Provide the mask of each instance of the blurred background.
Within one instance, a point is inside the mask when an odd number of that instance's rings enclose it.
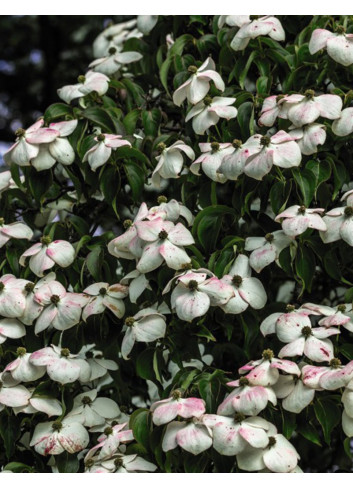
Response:
[[[2,155],[15,139],[14,132],[20,127],[26,128],[30,125],[42,114],[48,105],[60,101],[55,91],[63,85],[76,83],[77,76],[87,71],[88,64],[93,60],[92,49],[92,44],[97,35],[111,22],[116,23],[133,18],[133,16],[41,16],[0,16],[0,44],[2,48],[0,54],[0,165],[2,161]]]

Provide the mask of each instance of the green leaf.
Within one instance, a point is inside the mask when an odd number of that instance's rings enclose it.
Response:
[[[102,248],[98,246],[92,250],[88,255],[86,259],[86,265],[90,273],[97,282],[101,281],[101,277],[103,261],[104,254]]]
[[[3,411],[0,416],[0,435],[3,440],[7,459],[9,459],[15,451],[16,447],[16,442],[20,436],[21,432],[20,427],[21,423],[20,419],[16,416],[10,415],[5,411]]]
[[[239,84],[242,89],[244,89],[244,83],[249,70],[251,66],[251,65],[258,54],[258,52],[256,51],[252,51],[252,52],[248,58],[244,69],[242,71],[239,77]]]
[[[307,423],[297,429],[298,433],[311,442],[319,446],[321,446],[320,436],[317,430],[310,424],[312,423]]]
[[[100,188],[108,204],[112,204],[120,188],[120,175],[115,166],[105,166],[102,171],[100,175]]]
[[[318,161],[313,160],[309,160],[305,168],[311,172],[315,177],[315,196],[319,186],[322,182],[326,181],[330,178],[331,174],[331,167],[330,163],[326,160]]]
[[[149,410],[141,409],[137,414],[130,419],[129,426],[133,431],[134,438],[147,450],[151,449],[150,448],[150,444],[149,440],[152,429],[151,431],[150,413]]]
[[[115,131],[115,126],[114,122],[109,114],[106,109],[99,107],[95,106],[93,107],[89,107],[82,112],[82,116],[99,126],[100,126],[103,132],[114,133]]]
[[[146,110],[142,112],[142,120],[146,136],[150,136],[157,137],[158,133],[159,126],[161,121],[161,111],[156,108],[152,108],[154,109],[148,111]]]
[[[63,103],[57,103],[50,105],[46,110],[44,114],[44,119],[46,123],[50,123],[52,121],[56,119],[65,119],[66,115],[72,116],[73,112],[73,110],[71,106]]]
[[[77,457],[77,454],[71,454],[66,451],[65,451],[59,455],[55,456],[55,458],[56,464],[60,473],[77,473],[79,470],[79,461]]]
[[[209,459],[205,453],[196,456],[185,452],[183,452],[184,468],[185,472],[188,473],[201,473],[205,472]]]
[[[201,397],[205,401],[206,405],[206,412],[216,412],[218,399],[221,387],[221,381],[217,378],[213,378],[210,375],[209,378],[201,379],[198,383],[198,387]]]
[[[315,193],[317,188],[317,183],[316,176],[310,170],[306,169],[300,169],[294,168],[296,169],[292,169],[292,173],[298,186],[299,186],[303,199],[303,203],[306,207],[310,207],[310,204]]]
[[[143,378],[141,379],[156,381],[156,377],[155,372],[153,366],[153,361],[155,349],[153,348],[147,348],[137,357],[136,364],[136,372],[137,376]]]
[[[141,112],[141,110],[137,108],[138,109],[134,109],[127,114],[124,118],[123,121],[127,134],[133,134],[135,130],[137,122],[140,116]]]
[[[5,464],[4,470],[9,471],[16,473],[27,473],[34,472],[34,469],[30,466],[23,463],[17,462],[11,462],[6,465]]]
[[[329,445],[331,438],[331,433],[335,426],[337,426],[341,421],[341,411],[337,404],[333,401],[329,399],[320,399],[315,403],[314,408],[315,414],[317,419],[321,425],[323,430],[325,442]]]
[[[172,63],[172,58],[170,57],[168,57],[163,63],[160,68],[159,75],[160,73],[160,79],[163,86],[167,93],[169,94],[168,79],[168,75],[170,67]]]
[[[134,201],[139,201],[144,188],[145,176],[145,172],[140,166],[133,162],[129,161],[124,164],[125,171],[132,193],[132,197]]]
[[[53,181],[52,172],[51,170],[45,170],[39,172],[32,167],[28,169],[27,178],[29,185],[30,190],[36,202],[40,204],[44,202],[45,196],[49,190],[51,186]]]
[[[295,261],[296,273],[301,280],[303,288],[301,294],[306,290],[311,293],[311,289],[314,276],[315,270],[316,265],[315,256],[312,250],[304,245],[302,247],[298,247],[297,253]]]

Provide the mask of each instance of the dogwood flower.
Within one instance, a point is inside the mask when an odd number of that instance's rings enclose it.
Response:
[[[151,221],[139,221],[135,224],[139,238],[146,242],[146,244],[143,249],[142,255],[136,267],[140,273],[147,273],[156,269],[165,261],[168,267],[177,270],[181,268],[184,264],[192,262],[190,258],[185,251],[183,247],[189,245],[194,244],[194,240],[191,234],[181,223],[175,224],[169,221],[165,221],[159,217]]]
[[[86,468],[85,469],[86,472],[109,473],[130,473],[149,472],[153,472],[158,468],[152,463],[147,461],[136,454],[124,455],[120,453],[116,453],[111,459],[105,460],[100,460],[88,459],[85,463]]]
[[[0,218],[0,248],[4,246],[11,238],[16,239],[25,239],[30,240],[33,236],[33,231],[25,224],[21,222],[16,222],[9,224],[5,224],[4,218]]]
[[[300,149],[302,154],[307,155],[315,154],[318,150],[318,145],[324,145],[326,138],[326,133],[325,126],[322,124],[312,123],[307,125],[300,128],[293,126],[289,127],[289,135],[295,139]]]
[[[34,387],[29,389],[31,396],[28,400],[27,404],[22,406],[13,408],[14,414],[23,413],[28,414],[45,413],[49,417],[62,415],[62,406],[58,399],[36,396]]]
[[[204,424],[202,418],[199,419],[195,417],[189,422],[181,421],[173,421],[169,423],[165,432],[162,443],[162,450],[166,452],[171,450],[179,446],[194,455],[197,455],[206,450],[212,446],[212,433],[210,428]]]
[[[37,380],[46,374],[46,368],[43,366],[35,366],[29,361],[31,353],[27,353],[26,349],[22,347],[18,347],[16,352],[17,354],[17,358],[6,366],[3,372],[4,379],[6,379],[6,374],[9,374],[12,379],[18,382],[29,382]]]
[[[258,139],[259,146],[257,152],[253,151],[246,161],[244,169],[244,173],[248,176],[255,179],[260,180],[267,174],[269,173],[273,165],[283,168],[290,168],[299,166],[302,158],[300,149],[294,138],[284,131],[281,130],[271,137],[267,136],[256,135]]]
[[[224,304],[233,296],[233,289],[229,285],[225,284],[220,280],[211,272],[205,269],[198,270],[192,270],[176,275],[167,285],[163,291],[163,294],[168,293],[174,280],[177,284],[172,293],[171,298],[171,305],[173,310],[175,310],[179,318],[189,322],[195,318],[205,315],[211,305],[214,306]]]
[[[176,389],[169,398],[153,403],[150,409],[153,414],[152,419],[153,419],[153,423],[159,426],[170,422],[178,416],[185,418],[200,417],[205,411],[205,403],[202,399],[194,398],[182,398],[182,392]]]
[[[61,348],[52,344],[51,347],[46,347],[31,354],[30,361],[34,366],[45,366],[48,374],[51,379],[60,383],[65,384],[73,382],[77,380],[81,382],[88,382],[91,374],[89,364],[83,359],[76,354],[71,354],[69,348]]]
[[[139,37],[135,35],[138,32],[129,30],[136,26],[136,19],[132,19],[127,21],[112,25],[109,25],[104,31],[99,34],[93,43],[93,56],[98,59],[107,55],[110,47],[114,46],[121,49],[123,45],[124,41],[130,37]]]
[[[121,413],[117,403],[111,399],[104,397],[97,397],[98,393],[96,389],[83,392],[74,398],[72,410],[68,414],[66,419],[82,424],[83,426],[90,427],[102,424],[107,419],[113,418]]]
[[[16,137],[16,142],[4,153],[3,157],[6,164],[10,166],[13,163],[22,166],[30,166],[33,159],[37,157],[40,149],[40,145],[44,143],[50,143],[54,141],[59,134],[57,130],[43,127],[44,123],[44,119],[40,119],[26,130],[22,129],[17,129],[15,133]]]
[[[25,296],[23,290],[27,282],[26,280],[22,279],[17,279],[14,275],[10,274],[4,274],[0,279],[0,315],[7,318],[17,318],[21,317],[24,312],[26,304]]]
[[[315,54],[320,50],[326,48],[328,55],[337,62],[347,67],[353,63],[353,34],[346,34],[343,26],[338,26],[335,34],[325,29],[315,29],[312,34],[309,44],[309,50],[310,54]]]
[[[70,293],[66,291],[62,284],[54,280],[40,287],[34,296],[34,301],[44,307],[36,322],[35,327],[35,333],[37,334],[42,331],[51,326],[60,331],[64,331],[79,323],[81,317],[82,307],[86,305],[88,299],[82,294],[74,293]]]
[[[15,339],[22,338],[26,333],[25,327],[21,322],[16,319],[4,318],[6,319],[0,319],[0,344],[4,343],[8,338]]]
[[[210,88],[210,82],[213,81],[217,89],[223,92],[225,88],[224,82],[219,74],[215,70],[215,62],[209,57],[198,69],[195,65],[188,66],[188,72],[193,75],[173,93],[173,101],[175,105],[180,106],[186,98],[193,105],[201,101],[207,94]]]
[[[252,251],[249,258],[249,264],[258,274],[264,268],[273,262],[278,261],[281,251],[287,247],[293,242],[293,238],[288,236],[282,231],[275,231],[275,232],[266,234],[264,238],[258,237],[250,237],[245,239],[245,251]]]
[[[350,107],[343,109],[339,118],[333,121],[332,125],[332,129],[333,133],[339,136],[343,137],[348,135],[353,132],[353,107]],[[353,48],[353,41],[352,46]],[[353,63],[353,58],[352,61]]]
[[[102,351],[94,349],[95,343],[90,345],[84,345],[79,352],[78,355],[79,358],[83,358],[88,364],[90,368],[91,374],[89,381],[90,382],[103,377],[107,374],[108,370],[114,371],[118,370],[118,366],[116,362],[112,360],[104,358]]]
[[[149,283],[149,281],[144,274],[141,274],[138,270],[134,270],[129,273],[122,278],[120,282],[123,285],[129,285],[129,298],[130,302],[136,304],[137,300],[143,292],[147,289],[151,290]]]
[[[86,429],[79,422],[72,422],[69,418],[65,418],[60,421],[40,423],[36,425],[34,431],[30,444],[31,448],[33,446],[36,452],[42,455],[58,455],[66,451],[69,453],[75,453],[85,449],[89,442],[89,435]]]
[[[327,226],[320,214],[324,212],[323,208],[310,209],[302,205],[293,205],[275,217],[275,222],[281,222],[282,228],[285,234],[292,237],[298,236],[303,233],[309,228],[321,231],[327,231]]]
[[[305,304],[298,309],[296,309],[294,305],[288,304],[286,307],[286,312],[272,313],[268,317],[264,319],[260,325],[260,329],[261,333],[265,336],[271,334],[275,334],[277,322],[281,324],[285,328],[286,323],[293,324],[299,324],[299,325],[303,323],[303,328],[305,325],[305,318],[310,315],[320,315],[320,313],[309,307],[305,307],[309,304]]]
[[[125,335],[122,341],[121,348],[121,352],[124,359],[127,360],[130,353],[136,341],[149,343],[165,336],[166,327],[165,316],[152,308],[146,308],[141,310],[133,316],[125,319]]]
[[[221,164],[219,168],[219,173],[223,174],[227,180],[237,180],[240,175],[244,173],[245,164],[249,156],[250,156],[259,150],[258,136],[256,135],[250,137],[244,144],[239,140],[233,140],[232,144],[233,148],[233,152],[224,156]]]
[[[121,135],[104,134],[100,134],[93,139],[98,143],[87,151],[84,156],[82,161],[84,162],[88,161],[91,168],[94,171],[99,167],[105,164],[111,156],[112,150],[115,150],[120,147],[127,146],[131,147],[131,143],[129,141],[122,139]]]
[[[329,361],[329,366],[323,366],[305,365],[302,369],[302,378],[304,385],[317,390],[335,390],[339,388],[344,387],[348,384],[352,377],[353,371],[353,360],[343,367],[340,360],[336,358],[334,358]]]
[[[237,464],[240,469],[252,472],[261,470],[266,468],[273,472],[280,473],[287,473],[293,471],[296,467],[300,456],[290,442],[281,434],[274,434],[268,437],[269,442],[266,448],[256,448],[250,447],[245,449],[237,455]]]
[[[146,35],[150,33],[158,22],[158,15],[138,15],[137,18],[137,27],[139,31]]]
[[[128,287],[120,284],[109,285],[108,283],[100,282],[91,285],[82,292],[88,296],[88,302],[83,311],[82,317],[85,322],[89,316],[103,313],[107,307],[116,317],[121,318],[125,312],[125,306],[122,299],[128,296]]]
[[[5,191],[12,188],[17,188],[17,186],[13,179],[10,171],[2,171],[0,174],[0,194]],[[21,176],[21,180],[23,183],[24,179],[24,176]]]
[[[140,60],[143,56],[139,53],[134,51],[130,51],[120,52],[116,46],[112,46],[108,48],[108,53],[106,56],[96,59],[88,65],[95,72],[103,73],[108,76],[111,76],[118,72],[124,65],[132,63]]]
[[[51,268],[56,264],[64,268],[68,267],[73,263],[75,255],[75,250],[69,242],[62,240],[53,240],[48,236],[43,236],[40,241],[41,242],[35,244],[22,254],[19,260],[20,266],[25,266],[27,257],[30,257],[29,262],[29,266],[33,273],[39,277],[43,277],[44,271]]]
[[[98,457],[96,457],[100,460],[104,460],[111,457],[115,455],[118,447],[121,447],[121,443],[125,443],[134,440],[134,438],[132,430],[123,430],[127,426],[127,422],[120,424],[116,423],[112,425],[105,428],[103,434],[98,437],[98,444],[88,451],[85,457],[85,461],[94,457],[95,459],[95,455],[99,449]]]
[[[3,381],[2,377],[0,377],[0,412],[4,406],[10,407],[14,408],[26,405],[28,401],[31,396],[31,392],[25,387],[21,385],[14,385],[6,386]]]
[[[341,304],[335,307],[323,306],[310,303],[306,303],[303,307],[311,308],[316,311],[320,314],[325,316],[327,316],[319,321],[320,326],[328,327],[335,326],[342,326],[349,331],[353,332],[353,317],[352,304]]]
[[[274,358],[273,350],[268,349],[263,351],[262,358],[259,360],[249,362],[238,370],[241,375],[246,374],[246,377],[252,385],[273,386],[278,380],[280,373],[279,371],[283,371],[289,374],[300,376],[300,370],[297,364],[291,361]]]
[[[267,294],[260,280],[251,276],[251,269],[249,263],[249,258],[244,255],[240,254],[235,261],[228,273],[228,274],[222,277],[221,282],[231,286],[233,289],[233,295],[226,304],[220,306],[227,314],[238,314],[247,309],[249,305],[255,309],[259,309],[263,308],[267,300]]]
[[[282,399],[282,407],[287,411],[298,414],[313,401],[315,394],[315,390],[307,386],[303,383],[302,379],[292,375],[280,375],[278,380],[273,387],[275,394],[278,399]]]
[[[160,178],[168,179],[171,178],[178,178],[183,166],[183,159],[182,152],[184,152],[189,159],[194,160],[195,154],[191,147],[186,145],[180,139],[168,147],[164,143],[160,143],[157,148],[160,153],[156,158],[158,163],[155,168],[152,174],[152,181],[156,186],[160,185]]]
[[[220,15],[218,21],[218,28],[222,28],[225,24],[231,27],[240,27],[245,24],[250,22],[250,16],[248,15]]]
[[[174,199],[171,199],[168,203],[168,199],[164,196],[159,196],[157,200],[160,205],[151,207],[148,212],[148,216],[149,220],[159,217],[166,220],[174,222],[178,221],[182,217],[190,227],[194,223],[194,218],[190,210],[185,206]]]
[[[271,387],[266,387],[259,385],[252,385],[248,378],[246,376],[226,384],[229,386],[236,387],[225,399],[219,406],[217,411],[217,415],[230,416],[236,413],[244,415],[255,416],[264,409],[265,409],[269,401],[275,406],[277,403],[276,395]]]
[[[231,143],[223,143],[214,142],[210,143],[198,143],[202,154],[191,164],[190,171],[196,175],[200,175],[199,171],[201,166],[204,172],[211,180],[222,183],[226,182],[226,177],[220,172],[220,168],[223,161],[226,156],[232,153],[234,149]]]
[[[244,16],[232,16],[234,20],[238,17],[236,25],[240,27],[240,28],[231,42],[230,47],[236,51],[245,49],[251,39],[254,39],[259,36],[265,36],[267,35],[271,38],[277,41],[283,41],[285,38],[285,33],[279,20],[273,16],[265,16],[251,21]]]
[[[325,231],[320,232],[320,237],[324,243],[330,243],[342,239],[351,246],[353,246],[353,207],[350,206],[335,208],[327,212],[323,218],[327,228]]]
[[[202,136],[208,128],[218,123],[220,118],[224,118],[228,120],[235,118],[237,116],[238,110],[232,106],[236,100],[236,98],[228,97],[213,97],[207,96],[195,105],[188,113],[185,119],[185,123],[192,119],[192,126],[195,133]]]
[[[68,85],[61,88],[57,90],[58,96],[67,103],[70,104],[72,100],[82,97],[92,92],[97,92],[100,96],[104,95],[107,91],[109,87],[109,78],[105,75],[101,73],[96,73],[93,71],[89,71],[84,75],[80,75],[78,78],[78,83],[74,85]]]
[[[287,117],[296,127],[301,127],[301,126],[313,123],[317,118],[322,117],[332,120],[337,119],[341,116],[342,104],[343,106],[342,99],[337,95],[326,94],[315,96],[315,90],[306,90],[304,95],[295,94],[291,95],[286,98],[286,104],[288,104]]]
[[[267,97],[264,101],[262,107],[258,123],[259,126],[273,127],[275,123],[277,118],[287,119],[288,103],[285,102],[288,100],[288,95],[280,94],[282,95],[275,95]]]
[[[38,318],[42,311],[44,306],[38,303],[35,299],[35,295],[41,287],[55,280],[56,276],[55,273],[51,272],[45,276],[36,283],[27,280],[22,291],[25,297],[25,306],[24,310],[22,314],[19,318],[24,325],[29,325],[33,324],[33,321]]]

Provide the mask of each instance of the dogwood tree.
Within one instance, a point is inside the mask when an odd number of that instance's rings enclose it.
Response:
[[[0,447],[0,465],[4,472],[285,472],[351,470],[353,425],[353,257],[352,63],[353,20],[349,17],[195,16],[143,16],[106,28],[94,42],[91,64],[69,85],[58,88],[58,98],[30,128],[17,129],[13,146],[5,153],[6,170],[0,174]]]

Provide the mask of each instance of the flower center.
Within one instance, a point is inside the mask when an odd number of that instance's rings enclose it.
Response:
[[[47,235],[45,235],[41,237],[40,242],[45,245],[49,245],[52,241],[51,237]]]
[[[295,306],[291,304],[288,304],[286,307],[286,312],[291,312],[295,311]]]
[[[157,202],[158,204],[167,203],[168,200],[166,196],[162,195],[157,198]]]
[[[315,95],[315,91],[310,89],[308,90],[306,90],[304,94],[307,99],[313,99]]]
[[[119,468],[123,466],[123,459],[121,457],[117,457],[116,459],[115,457],[114,464],[117,468]]]
[[[335,31],[336,32],[339,34],[343,34],[345,33],[345,29],[344,26],[340,25],[337,25]]]
[[[62,349],[61,350],[61,355],[62,357],[66,357],[66,358],[70,356],[70,350],[68,348],[64,348]]]
[[[337,311],[344,313],[346,310],[346,305],[344,304],[339,305],[337,307]]]
[[[133,317],[127,317],[125,321],[126,326],[131,327],[132,327],[135,322],[135,318]]]
[[[5,221],[4,218],[1,217],[0,220],[0,226],[2,226],[3,225]]]
[[[158,235],[160,239],[164,240],[168,238],[168,234],[167,231],[163,230],[158,234],[160,235]]]
[[[27,351],[26,348],[22,347],[18,347],[16,351],[17,356],[20,357],[25,355]]]
[[[92,402],[91,398],[87,396],[84,396],[82,399],[82,404],[85,405],[90,405]]]
[[[281,94],[276,97],[276,101],[277,103],[283,99],[284,97],[285,99],[285,95]]]
[[[185,263],[181,265],[181,270],[188,270],[192,269],[192,264],[190,263]]]
[[[212,101],[212,97],[210,96],[206,96],[203,101],[204,105],[209,106],[211,105]]]
[[[112,47],[109,48],[109,54],[112,55],[116,53],[117,51],[117,49],[116,48],[112,46]]]
[[[171,397],[175,400],[179,400],[181,398],[182,394],[180,390],[175,390],[171,392]]]
[[[194,74],[197,72],[197,67],[194,65],[190,65],[188,68],[188,72]]]
[[[217,142],[212,142],[211,145],[212,152],[216,152],[219,151],[220,147],[220,144]]]
[[[243,280],[243,278],[239,275],[234,275],[232,279],[232,283],[237,287],[238,287],[242,284]]]
[[[271,141],[270,137],[266,136],[262,136],[260,142],[261,145],[265,147],[269,145]]]
[[[269,448],[273,447],[276,443],[276,439],[272,436],[270,436],[269,439],[268,448]]]
[[[20,128],[15,131],[15,135],[18,137],[24,137],[25,135],[25,130],[22,128]]]
[[[345,216],[348,217],[352,217],[353,215],[353,207],[349,206],[347,206],[344,211]]]
[[[330,360],[329,364],[332,369],[335,369],[340,367],[341,366],[341,362],[338,358],[334,358]]]
[[[250,383],[248,378],[244,377],[240,377],[239,382],[239,386],[244,387],[244,386],[248,386]]]
[[[236,413],[234,416],[234,420],[236,423],[240,423],[245,420],[246,416],[240,413]]]
[[[24,290],[28,293],[32,292],[34,290],[35,284],[31,282],[30,282],[25,285]]]
[[[305,214],[306,208],[304,205],[301,205],[298,210],[297,213],[303,215]]]
[[[132,220],[128,219],[124,221],[123,224],[124,229],[127,229],[132,226],[133,223]]]
[[[103,134],[99,134],[97,137],[97,141],[101,142],[105,140],[105,135]]]
[[[56,421],[52,423],[52,426],[53,430],[58,431],[60,431],[63,425],[62,424],[60,421]]]
[[[312,330],[310,326],[304,326],[301,331],[302,335],[306,338],[307,338],[312,335]]]
[[[237,139],[234,139],[232,143],[232,146],[235,148],[240,148],[242,145],[242,141]]]
[[[106,295],[107,291],[107,289],[103,287],[99,289],[99,294],[103,296]]]
[[[111,435],[113,432],[113,431],[112,427],[108,426],[110,427],[106,427],[104,431],[104,434],[107,436]]]
[[[79,83],[83,84],[84,82],[85,84],[86,79],[84,75],[80,75],[77,79]]]
[[[85,461],[85,466],[89,468],[93,466],[94,464],[94,460],[92,459],[87,459],[89,460]]]
[[[192,291],[193,291],[198,289],[198,282],[195,280],[190,280],[188,284],[188,288]]]
[[[270,243],[274,240],[274,235],[271,233],[267,233],[265,236],[266,241]]]
[[[268,360],[271,361],[274,356],[274,354],[272,350],[271,349],[267,349],[263,351],[262,356],[264,360]]]
[[[157,150],[160,154],[161,153],[165,150],[167,146],[162,142],[158,144],[157,146]]]
[[[0,282],[0,292],[4,290],[5,286],[6,285],[2,282]]]
[[[60,298],[59,296],[54,294],[54,296],[53,294],[50,298],[51,303],[55,305],[56,305],[60,302]]]

